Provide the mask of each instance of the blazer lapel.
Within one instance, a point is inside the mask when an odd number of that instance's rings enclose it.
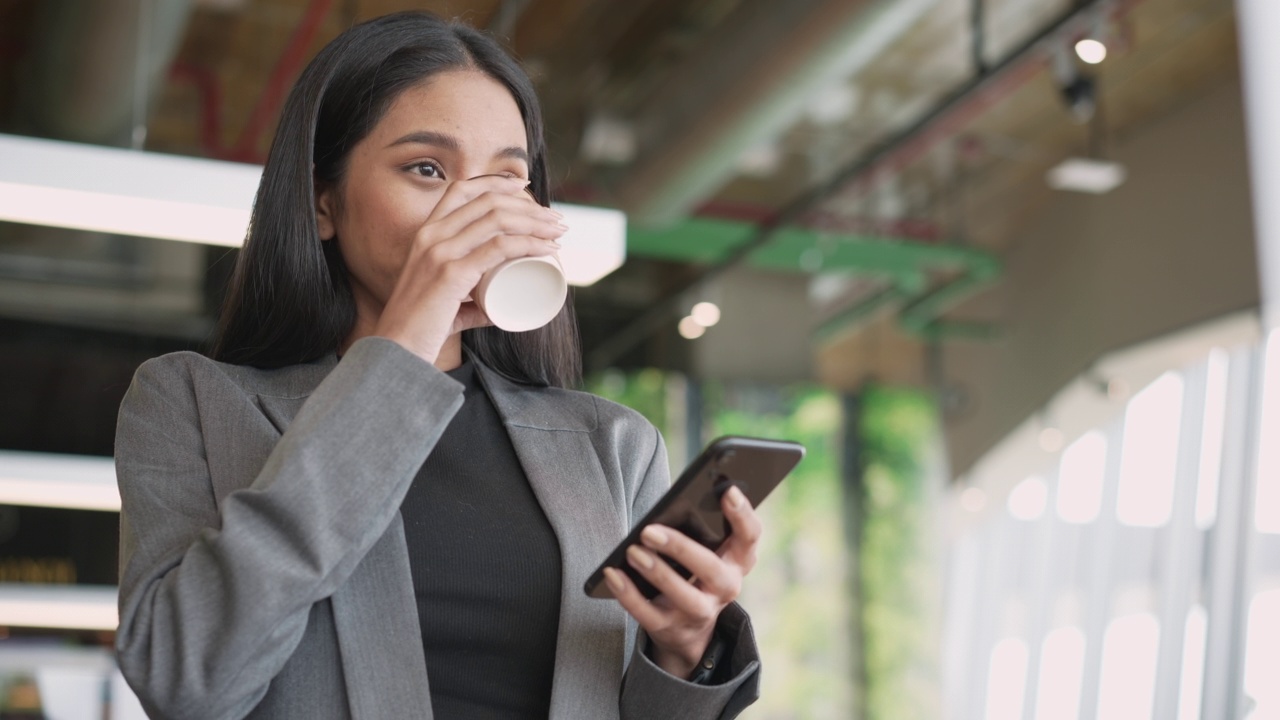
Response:
[[[402,520],[398,514],[385,533],[363,558],[350,577],[331,597],[331,605],[342,664],[351,716],[355,718],[419,718],[431,720],[432,714],[428,682]],[[323,375],[307,388],[294,388],[305,392],[297,396],[258,395],[258,405],[278,433],[284,433]]]
[[[626,657],[627,615],[616,602],[590,599],[583,591],[585,580],[625,534],[625,499],[612,492],[589,434],[595,427],[594,399],[576,394],[548,403],[546,392],[515,385],[479,363],[480,377],[507,429],[518,457],[533,490],[557,537],[562,559],[561,603],[550,714],[551,718],[617,718],[618,694]]]

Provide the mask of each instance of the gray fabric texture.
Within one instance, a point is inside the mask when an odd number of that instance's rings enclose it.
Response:
[[[399,506],[417,471],[462,401],[462,385],[390,340],[374,337],[358,340],[340,360],[334,356],[273,371],[216,363],[196,353],[174,353],[142,364],[120,408],[115,460],[122,498],[119,664],[151,717],[190,720],[237,718],[432,718],[425,665]],[[732,718],[758,696],[759,661],[748,618],[736,604],[722,614],[718,631],[735,642],[731,681],[702,687],[668,675],[643,656],[646,640],[616,602],[588,599],[581,589],[586,576],[664,492],[669,482],[665,450],[657,430],[634,411],[584,393],[515,385],[481,366],[481,376],[562,550],[563,586],[550,714],[552,718],[601,719]]]

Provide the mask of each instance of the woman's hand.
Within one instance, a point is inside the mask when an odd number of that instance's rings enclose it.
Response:
[[[662,593],[649,601],[624,573],[612,567],[604,571],[606,581],[618,601],[637,621],[653,642],[653,660],[668,673],[685,679],[691,675],[709,645],[720,612],[739,595],[742,581],[755,564],[763,525],[741,491],[734,486],[721,498],[722,509],[734,532],[716,553],[670,527],[650,524],[641,534],[643,546],[634,545],[627,550],[629,564]],[[694,574],[686,581],[657,554],[671,558]]]
[[[415,238],[398,279],[372,333],[394,340],[431,363],[435,361],[449,337],[464,330],[491,324],[480,309],[467,299],[485,272],[512,258],[551,255],[560,247],[556,241],[567,229],[560,214],[537,203],[525,190],[528,181],[502,176],[484,176],[453,183],[446,191]]]

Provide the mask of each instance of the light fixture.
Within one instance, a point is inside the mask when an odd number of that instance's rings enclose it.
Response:
[[[0,220],[6,221],[236,247],[242,245],[262,170],[261,166],[0,134]],[[625,258],[626,215],[617,210],[556,203],[554,207],[562,213],[570,229],[561,239],[560,260],[571,285],[588,286],[621,266]]]
[[[1075,45],[1075,51],[1078,57],[1084,62],[1093,65],[1102,63],[1107,58],[1107,46],[1099,40],[1092,38],[1085,38],[1078,41]]]
[[[1049,170],[1046,175],[1046,181],[1052,189],[1101,195],[1111,191],[1123,184],[1127,177],[1127,172],[1124,166],[1116,162],[1095,158],[1070,157]]]
[[[686,339],[693,340],[702,336],[706,330],[704,326],[697,322],[697,320],[691,316],[685,316],[679,323],[677,328],[680,335]]]
[[[121,502],[112,458],[12,451],[0,451],[0,505],[33,506],[115,512],[120,510]]]
[[[119,623],[117,588],[109,586],[61,585],[33,585],[6,583],[0,585],[0,626],[114,631]]]
[[[721,313],[720,309],[715,303],[704,301],[694,305],[689,316],[698,324],[705,328],[709,328],[717,324],[721,318]]]

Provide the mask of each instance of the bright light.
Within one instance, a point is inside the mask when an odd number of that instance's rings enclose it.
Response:
[[[1055,427],[1050,426],[1042,429],[1038,436],[1038,442],[1042,450],[1048,453],[1055,453],[1061,450],[1065,439],[1062,431]]]
[[[962,493],[960,499],[960,503],[965,510],[972,512],[979,512],[985,507],[986,501],[986,494],[982,489],[975,487],[968,487]]]
[[[1116,511],[1117,519],[1123,524],[1142,527],[1160,527],[1168,522],[1172,512],[1184,389],[1180,374],[1168,372],[1138,393],[1129,403],[1125,415]]]
[[[715,303],[703,301],[694,305],[691,311],[690,315],[696,323],[705,328],[709,328],[717,324],[721,318],[721,310]]]
[[[5,584],[0,587],[0,625],[7,626],[69,629],[114,630],[118,627],[117,589],[112,587],[76,585],[66,586]]]
[[[1020,720],[1024,703],[1028,656],[1027,644],[1021,638],[1006,638],[996,643],[992,649],[987,690],[985,720]]]
[[[705,333],[706,329],[703,325],[699,324],[693,317],[689,316],[682,319],[678,325],[678,331],[681,336],[687,339],[691,340],[699,338]]]
[[[1160,630],[1158,621],[1153,614],[1139,613],[1116,618],[1109,623],[1103,640],[1096,720],[1151,720],[1154,707],[1156,676]]]
[[[1084,667],[1086,641],[1083,633],[1078,627],[1067,626],[1058,628],[1048,633],[1043,640],[1034,719],[1039,720],[1078,720]]]
[[[1039,518],[1043,513],[1047,504],[1047,485],[1040,477],[1032,476],[1019,483],[1011,492],[1008,499],[1008,510],[1011,516],[1019,520],[1029,521]]]
[[[1065,521],[1075,523],[1089,523],[1099,515],[1103,489],[1107,443],[1101,432],[1095,430],[1085,434],[1064,451],[1060,462],[1056,504],[1059,516]]]
[[[1229,357],[1224,350],[1216,348],[1210,353],[1207,365],[1206,390],[1201,445],[1200,463],[1195,511],[1196,527],[1205,530],[1215,523],[1225,428],[1226,400],[1226,389],[1229,367]]]
[[[1256,527],[1261,533],[1280,533],[1280,442],[1274,442],[1275,438],[1280,437],[1280,329],[1271,331],[1266,347],[1265,358],[1265,369],[1261,402],[1262,414],[1258,437],[1266,440],[1259,442],[1254,510]]]
[[[1086,63],[1095,65],[1103,62],[1107,56],[1107,48],[1103,42],[1088,37],[1077,42],[1075,46],[1075,50],[1080,59]]]
[[[0,134],[0,220],[4,221],[236,247],[243,244],[262,170],[261,166]],[[626,248],[626,215],[618,210],[556,203],[554,207],[564,215],[569,231],[558,240],[562,246],[558,255],[569,283],[578,286],[590,285],[622,265]]]
[[[1276,681],[1275,667],[1280,667],[1280,644],[1275,643],[1280,634],[1280,590],[1268,590],[1255,595],[1250,604],[1246,635],[1246,646],[1244,668],[1244,692],[1258,704],[1250,718],[1257,720],[1277,717],[1280,712],[1280,685]]]
[[[0,505],[34,506],[101,511],[119,511],[121,502],[112,458],[12,451],[0,451]]]
[[[1207,629],[1207,614],[1202,606],[1196,605],[1189,610],[1185,626],[1178,712],[1178,720],[1200,720],[1203,686]]]

